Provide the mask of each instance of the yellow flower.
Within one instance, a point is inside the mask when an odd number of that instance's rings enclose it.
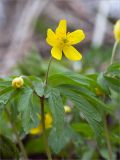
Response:
[[[69,31],[67,34],[67,24],[66,20],[61,20],[59,23],[59,24],[55,32],[55,33],[50,29],[49,28],[47,32],[47,36],[46,40],[49,45],[52,46],[51,53],[52,57],[53,57],[58,60],[61,60],[62,56],[62,51],[66,57],[67,58],[71,60],[76,60],[74,61],[81,60],[82,56],[72,45],[74,45],[80,42],[85,38],[85,34],[84,34],[83,30],[77,30],[70,33]]]
[[[69,113],[73,110],[70,109],[72,108],[66,105],[64,107],[65,113]]]
[[[52,117],[50,113],[47,113],[45,116],[45,128],[48,129],[52,127],[52,123],[53,121]],[[33,135],[37,134],[41,134],[43,131],[42,124],[39,124],[39,126],[30,130],[30,134],[35,134]],[[41,116],[39,116],[40,121],[41,120]]]
[[[12,82],[12,86],[15,88],[20,88],[24,85],[24,81],[22,77],[17,77],[15,78],[14,78]]]
[[[120,19],[119,19],[114,26],[114,31],[113,29],[115,40],[119,42],[120,42]]]

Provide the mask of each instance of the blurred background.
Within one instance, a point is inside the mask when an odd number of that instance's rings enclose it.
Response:
[[[61,19],[66,19],[68,24],[68,31],[73,31],[77,29],[83,29],[86,35],[85,40],[75,46],[83,55],[82,61],[77,62],[73,62],[66,59],[59,61],[53,60],[51,67],[51,73],[72,70],[79,73],[86,74],[96,73],[104,70],[110,63],[110,59],[114,42],[113,27],[115,23],[120,17],[120,0],[0,0],[0,77],[4,77],[12,74],[17,75],[34,75],[44,79],[46,70],[47,70],[48,60],[51,54],[50,53],[51,48],[46,42],[46,35],[48,27],[55,30],[58,24]],[[75,148],[67,146],[71,157],[75,155],[83,155],[82,160],[87,160],[86,155],[90,160],[96,150],[97,150],[97,155],[95,152],[95,156],[102,160],[106,160],[108,156],[107,151],[105,147],[101,147],[100,151],[96,144],[96,141],[92,132],[86,122],[79,130],[79,123],[77,129],[77,130],[84,135],[80,140],[81,141],[76,140]],[[111,140],[114,145],[116,155],[113,157],[119,157],[115,159],[120,160],[120,140],[119,136],[120,130],[119,124],[120,120],[120,111],[119,107],[120,101],[120,95],[114,94],[110,97],[114,97],[112,102],[108,102],[109,108],[113,108],[108,118],[112,136]],[[40,138],[37,139],[26,137],[23,140],[26,145],[27,150],[28,154],[40,153],[44,153],[43,145]],[[0,120],[0,129],[3,130],[3,135],[7,135],[10,139],[14,135],[10,131],[10,126],[6,122],[7,120],[4,121]],[[84,122],[84,117],[78,115],[78,111],[73,109],[73,117],[68,121],[78,122],[82,119]],[[116,55],[116,59],[120,58],[120,47],[118,47]],[[64,151],[63,156],[68,152]],[[28,140],[31,139],[30,143],[26,143],[30,141]],[[80,145],[78,144],[83,143],[80,147]],[[80,142],[83,140],[84,142]],[[85,151],[85,155],[83,154]]]
[[[0,0],[0,75],[4,76],[8,75],[13,67],[19,62],[24,59],[33,51],[39,53],[41,57],[45,57],[46,58],[50,57],[50,48],[45,42],[47,28],[51,28],[54,30],[57,26],[60,19],[66,19],[68,22],[68,30],[72,31],[80,28],[84,30],[86,35],[86,39],[81,43],[76,46],[78,50],[80,50],[84,56],[82,65],[89,68],[89,72],[95,72],[92,70],[103,70],[110,57],[112,48],[114,42],[113,33],[113,25],[116,20],[120,18],[120,0],[43,0]],[[81,69],[81,62],[75,63],[71,63],[72,67],[76,70]],[[35,55],[30,60],[34,59]]]

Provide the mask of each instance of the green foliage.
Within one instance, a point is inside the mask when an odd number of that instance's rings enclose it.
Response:
[[[22,88],[22,92],[18,97],[18,105],[17,103],[18,110],[21,114],[22,123],[25,131],[27,132],[31,127],[31,124],[33,120],[34,122],[33,113],[33,107],[32,109],[33,105],[33,90],[30,88],[24,88],[23,90]]]
[[[81,74],[66,70],[66,66],[62,67],[58,65],[51,74],[48,79],[48,86],[46,87],[42,79],[45,74],[46,67],[47,61],[42,62],[41,58],[34,58],[35,64],[30,67],[30,72],[28,72],[26,65],[20,65],[21,71],[25,74],[29,75],[35,71],[35,76],[23,76],[24,81],[24,85],[22,88],[16,89],[12,87],[12,81],[13,77],[3,78],[0,79],[0,107],[1,111],[0,116],[1,119],[0,124],[1,134],[7,134],[7,130],[3,129],[5,123],[7,124],[9,120],[1,115],[5,113],[7,108],[10,111],[12,118],[19,131],[21,136],[24,136],[30,132],[31,128],[35,128],[39,125],[39,121],[38,114],[40,114],[40,97],[44,96],[45,100],[45,110],[52,112],[53,121],[53,125],[50,131],[48,140],[51,148],[55,154],[60,154],[63,149],[66,149],[68,144],[71,142],[75,142],[74,137],[80,137],[84,141],[85,138],[87,140],[92,139],[93,141],[97,139],[101,140],[102,148],[105,144],[103,137],[103,113],[105,112],[111,114],[112,117],[114,112],[115,114],[116,108],[111,106],[110,102],[115,105],[113,97],[113,92],[116,98],[120,90],[120,63],[117,62],[109,66],[105,71],[98,74],[86,75]],[[120,144],[118,136],[119,135],[118,128],[119,126],[118,121],[115,121],[116,127],[112,132],[110,136],[112,143],[116,145]],[[72,108],[77,110],[76,116],[73,112],[66,115],[64,111],[64,106],[68,102],[71,104]],[[87,148],[83,150],[84,152],[82,159],[94,156],[96,150]],[[31,142],[30,147],[27,144],[27,151],[31,152],[32,145],[35,142]],[[29,67],[33,63],[32,58],[31,56],[27,63]],[[40,151],[37,146],[34,150],[34,152],[41,151],[45,151],[41,146]],[[101,95],[97,95],[96,88],[101,91]],[[35,145],[43,144],[39,140]],[[57,73],[55,72],[58,70],[62,72]],[[37,66],[41,63],[41,68]],[[83,117],[80,116],[81,112]],[[37,70],[33,68],[39,68]],[[36,76],[42,76],[40,78]],[[3,154],[3,151],[0,152]],[[70,115],[70,119],[68,118]]]
[[[61,130],[62,128],[63,130],[64,120],[64,110],[62,101],[59,90],[57,89],[52,88],[51,90],[50,88],[49,95],[49,103],[51,112],[53,116],[55,130],[59,133]]]
[[[68,145],[68,141],[69,143],[71,139],[72,140],[77,134],[74,133],[72,129],[68,126],[65,125],[64,128],[61,129],[59,133],[58,132],[56,129],[57,128],[53,128],[51,132],[50,131],[49,139],[49,143],[52,149],[56,154],[58,153],[64,148],[67,143]]]
[[[90,138],[94,137],[93,136],[93,132],[89,125],[90,124],[88,124],[84,122],[75,122],[77,123],[72,123],[71,125],[74,130],[82,135],[82,134],[87,137]],[[87,132],[86,133],[86,131],[87,131]]]
[[[0,134],[0,159],[15,159],[13,158],[19,159],[19,154],[18,149],[17,149],[15,144],[9,139],[3,135]]]

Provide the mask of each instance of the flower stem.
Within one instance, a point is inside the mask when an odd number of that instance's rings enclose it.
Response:
[[[106,118],[106,113],[104,113],[104,130],[106,141],[107,146],[109,155],[109,160],[112,160],[112,148],[110,140],[109,132]],[[118,41],[115,41],[112,52],[111,60],[110,61],[110,65],[113,63],[116,50],[118,43]]]
[[[50,150],[48,143],[48,142],[45,129],[45,121],[44,106],[44,101],[45,99],[44,94],[41,98],[40,96],[41,108],[41,117],[43,132],[43,138],[46,151],[46,152],[48,159],[48,160],[52,160],[52,158]],[[48,64],[48,67],[45,78],[45,83],[44,81],[45,87],[46,87],[48,83],[48,76],[50,68],[51,60],[52,62],[52,57],[51,57]]]
[[[48,159],[48,160],[52,160],[51,154],[48,144],[48,142],[45,130],[45,121],[44,108],[44,96],[42,96],[41,98],[40,96],[41,108],[41,117],[43,132],[43,138],[46,151],[46,152]]]
[[[115,41],[113,48],[112,53],[110,64],[112,64],[114,59],[115,54],[118,43],[118,41]]]
[[[12,129],[15,135],[19,146],[21,151],[24,158],[24,160],[28,160],[27,154],[25,150],[24,146],[20,138],[17,130],[15,125],[11,119],[11,116],[8,110],[6,108],[5,111],[9,119],[10,123],[12,127]]]
[[[45,78],[45,83],[44,81],[45,85],[46,87],[48,83],[48,78],[50,67],[52,61],[52,57],[51,57],[48,64],[48,67]]]
[[[106,117],[106,114],[104,114],[104,129],[106,141],[107,146],[109,155],[109,160],[112,160],[112,149],[110,141],[109,133],[108,128]]]

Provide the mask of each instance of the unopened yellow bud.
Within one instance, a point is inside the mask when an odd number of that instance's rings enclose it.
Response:
[[[17,77],[15,78],[14,78],[12,82],[12,86],[15,88],[20,88],[24,85],[24,81],[22,77]]]
[[[73,110],[70,109],[72,108],[70,107],[66,105],[67,106],[64,106],[65,113],[69,113]]]
[[[99,88],[95,88],[96,94],[98,96],[103,96],[104,94]]]
[[[115,40],[119,42],[120,42],[120,19],[119,19],[114,26],[114,31],[113,29]]]

